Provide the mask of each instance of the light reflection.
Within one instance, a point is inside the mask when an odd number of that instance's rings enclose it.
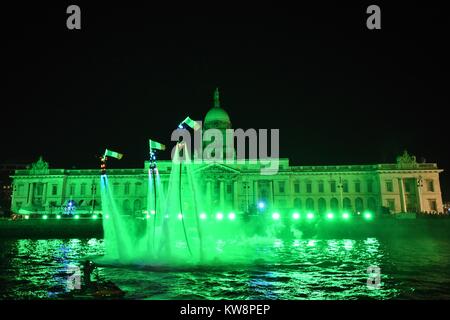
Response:
[[[210,298],[216,297],[233,299],[238,298],[314,299],[389,298],[398,294],[398,290],[389,285],[389,274],[383,277],[384,286],[379,290],[367,290],[365,281],[367,277],[366,270],[369,265],[381,265],[384,257],[379,240],[372,238],[361,240],[344,239],[340,240],[296,239],[291,241],[292,245],[285,246],[282,239],[272,239],[268,243],[231,242],[219,240],[209,244],[216,249],[217,256],[211,257],[209,263],[227,255],[230,251],[243,256],[250,253],[250,258],[240,263],[202,267],[201,274],[195,268],[191,271],[188,266],[183,272],[164,271],[158,272],[143,272],[137,268],[116,268],[108,267],[104,269],[109,279],[119,284],[126,282],[129,290],[129,298],[144,298],[151,295],[151,289],[143,289],[142,283],[158,279],[165,288],[165,297],[169,299],[175,297],[181,289],[189,294]],[[32,298],[44,298],[52,297],[65,288],[66,274],[65,270],[72,264],[79,265],[79,260],[90,255],[101,255],[104,251],[104,240],[92,238],[90,239],[50,240],[17,240],[16,245],[16,255],[22,258],[12,260],[13,268],[17,272],[14,279],[28,283],[19,290],[28,289],[23,295]],[[186,251],[186,242],[181,241],[176,245]],[[262,259],[256,266],[250,262]],[[204,286],[205,279],[212,285]],[[220,293],[214,288],[220,288]]]

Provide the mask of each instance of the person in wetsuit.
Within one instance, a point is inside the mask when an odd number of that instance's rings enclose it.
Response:
[[[84,282],[85,286],[87,287],[91,286],[92,282],[91,281],[91,275],[96,266],[95,265],[92,261],[86,260],[83,264]]]

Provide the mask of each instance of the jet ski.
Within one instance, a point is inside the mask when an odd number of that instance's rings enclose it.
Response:
[[[126,292],[122,290],[115,284],[111,281],[107,281],[102,279],[96,274],[97,281],[91,281],[90,276],[92,272],[96,267],[94,263],[90,261],[86,261],[84,264],[85,280],[79,289],[74,289],[61,295],[60,298],[77,299],[91,299],[114,298],[122,298]]]

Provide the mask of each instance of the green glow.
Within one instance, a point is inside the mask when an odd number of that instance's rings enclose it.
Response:
[[[292,219],[298,220],[300,218],[300,214],[298,212],[294,212],[292,216],[294,218]]]
[[[150,217],[150,215],[148,213],[146,216],[146,219],[149,219]],[[109,216],[106,217],[109,218]]]
[[[80,218],[79,215],[75,215],[74,217],[75,219],[79,219]]]
[[[48,216],[47,215],[43,215],[42,218],[44,219],[48,219]]]
[[[223,213],[220,212],[216,214],[216,217],[218,220],[222,220],[223,218]]]
[[[150,213],[154,215],[156,213],[155,210],[151,210]]]
[[[310,220],[314,218],[314,214],[310,212],[308,213],[307,214],[307,219],[311,219]]]
[[[364,218],[367,220],[371,220],[373,217],[372,213],[368,212],[364,213]]]
[[[345,219],[349,219],[349,213],[346,212],[342,214],[342,218]]]
[[[275,220],[279,220],[280,218],[280,214],[277,212],[276,212],[272,214],[272,218]]]
[[[332,213],[328,213],[327,216],[328,219],[334,219],[334,214]]]
[[[27,221],[29,219],[29,215],[25,215],[24,217]]]
[[[230,212],[228,216],[228,217],[230,220],[234,220],[236,217],[235,213],[234,212]]]
[[[182,220],[183,218],[183,216],[180,212],[177,217],[178,217],[179,220]]]
[[[93,215],[92,218],[93,219],[97,219],[99,217],[97,215]]]
[[[105,215],[105,218],[108,219],[109,219],[109,215]]]
[[[207,217],[206,213],[201,213],[200,215],[200,219],[205,220]]]
[[[57,219],[61,219],[61,215],[57,215],[56,217]]]

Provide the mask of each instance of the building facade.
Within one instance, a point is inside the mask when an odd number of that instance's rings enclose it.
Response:
[[[337,212],[341,211],[360,212],[368,210],[379,213],[384,212],[396,213],[405,212],[444,212],[440,186],[439,175],[442,171],[435,163],[417,163],[415,157],[405,153],[389,164],[317,166],[292,166],[287,159],[279,159],[279,172],[274,175],[260,175],[261,163],[207,163],[197,166],[196,173],[199,178],[198,186],[201,195],[211,210],[243,212],[252,212],[257,210],[259,206],[268,210],[310,212],[324,213],[328,211]],[[89,213],[101,211],[100,178],[100,169],[81,170],[52,169],[41,157],[29,170],[16,170],[12,178],[13,193],[11,203],[12,211],[16,213],[56,213],[66,209],[69,202],[73,202],[79,213]],[[149,162],[145,162],[143,168],[133,169],[109,169],[107,173],[118,204],[125,214],[136,215],[140,214],[146,209],[147,199]],[[222,130],[231,128],[231,122],[227,113],[220,105],[216,91],[214,107],[205,116],[204,128],[215,128]],[[158,161],[158,168],[163,189],[166,193],[173,161]]]

